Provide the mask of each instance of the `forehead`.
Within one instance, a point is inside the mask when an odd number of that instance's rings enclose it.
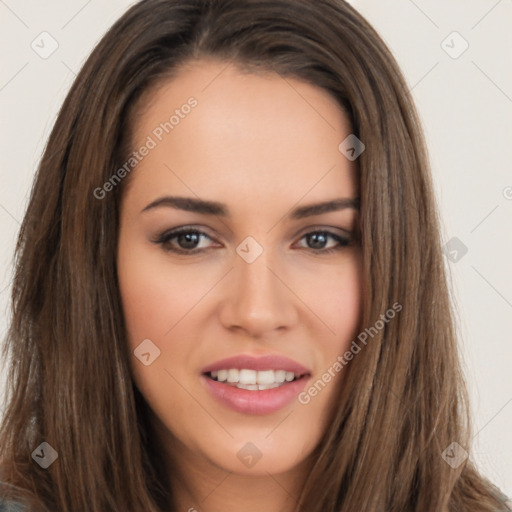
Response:
[[[144,98],[133,128],[134,150],[147,144],[152,146],[131,176],[132,186],[155,190],[160,187],[187,191],[208,199],[212,191],[222,191],[224,195],[236,194],[232,197],[269,197],[277,194],[296,202],[306,193],[311,201],[317,196],[324,199],[326,190],[334,195],[353,196],[357,194],[356,166],[339,151],[338,146],[352,132],[348,118],[328,92],[314,85],[270,72],[248,72],[231,63],[212,60],[200,60],[187,63],[175,77],[162,84]]]

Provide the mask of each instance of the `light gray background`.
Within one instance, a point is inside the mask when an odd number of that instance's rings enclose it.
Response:
[[[352,4],[373,24],[391,48],[404,72],[420,111],[429,146],[438,200],[443,222],[444,244],[456,236],[467,248],[467,254],[458,251],[456,263],[445,258],[452,280],[453,297],[457,307],[463,356],[472,399],[475,434],[472,441],[472,455],[487,476],[512,498],[512,393],[511,376],[512,350],[510,340],[512,301],[511,241],[512,177],[510,172],[512,131],[511,0],[351,0]],[[0,149],[0,338],[5,334],[9,316],[8,310],[14,241],[23,215],[35,169],[61,103],[76,74],[93,47],[116,19],[133,3],[125,0],[46,0],[0,0],[0,102],[2,125]],[[32,41],[43,51],[51,49],[49,36],[39,36],[45,30],[59,43],[56,51],[44,60],[31,47]],[[4,374],[0,374],[0,390],[3,394]],[[465,52],[456,56],[464,48],[465,40],[469,46]]]

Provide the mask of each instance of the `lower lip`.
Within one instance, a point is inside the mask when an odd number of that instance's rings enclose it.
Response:
[[[249,414],[267,414],[275,412],[285,407],[293,401],[303,389],[309,377],[304,376],[296,380],[271,389],[254,391],[242,389],[216,381],[202,374],[202,379],[210,393],[223,404],[238,412]]]

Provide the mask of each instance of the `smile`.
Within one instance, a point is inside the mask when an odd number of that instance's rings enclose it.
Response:
[[[302,376],[289,371],[283,370],[268,370],[258,371],[250,369],[221,369],[221,370],[209,372],[207,375],[212,379],[218,382],[222,382],[235,387],[242,389],[253,391],[263,390],[276,388],[300,378]]]
[[[267,414],[275,412],[284,408],[290,404],[304,388],[311,375],[311,370],[296,361],[279,354],[241,354],[217,361],[203,368],[201,372],[201,380],[207,391],[219,404],[237,412],[247,414]]]

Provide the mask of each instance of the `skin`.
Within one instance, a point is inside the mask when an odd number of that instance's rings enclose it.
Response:
[[[160,350],[160,355],[148,367],[132,354],[131,364],[135,383],[151,407],[154,424],[175,475],[171,483],[180,510],[268,512],[294,510],[301,486],[311,467],[311,454],[321,439],[342,384],[343,371],[305,406],[297,400],[275,413],[261,415],[237,413],[215,400],[200,380],[201,369],[214,361],[239,354],[279,354],[292,358],[311,370],[310,386],[345,352],[357,334],[361,313],[361,252],[357,237],[358,212],[353,207],[296,220],[287,220],[287,213],[298,206],[340,198],[358,197],[357,167],[338,150],[338,145],[352,132],[348,120],[332,97],[319,87],[270,73],[243,72],[233,64],[209,59],[187,63],[176,76],[145,98],[133,132],[137,148],[150,134],[192,95],[198,104],[133,170],[121,205],[118,260],[120,290],[131,352],[145,339],[150,339]],[[165,206],[142,210],[164,194],[225,202],[231,215],[226,217],[189,212]],[[154,241],[164,232],[182,226],[191,226],[209,235],[188,246],[177,237],[166,245],[192,251],[195,246],[205,251],[190,255],[175,254]],[[246,262],[235,250],[247,236],[253,237],[264,251],[253,263]],[[249,441],[261,451],[261,460],[247,468],[236,455]],[[332,237],[313,239],[303,235],[323,229],[355,241],[343,247]],[[340,249],[326,255],[325,249],[333,247]]]

